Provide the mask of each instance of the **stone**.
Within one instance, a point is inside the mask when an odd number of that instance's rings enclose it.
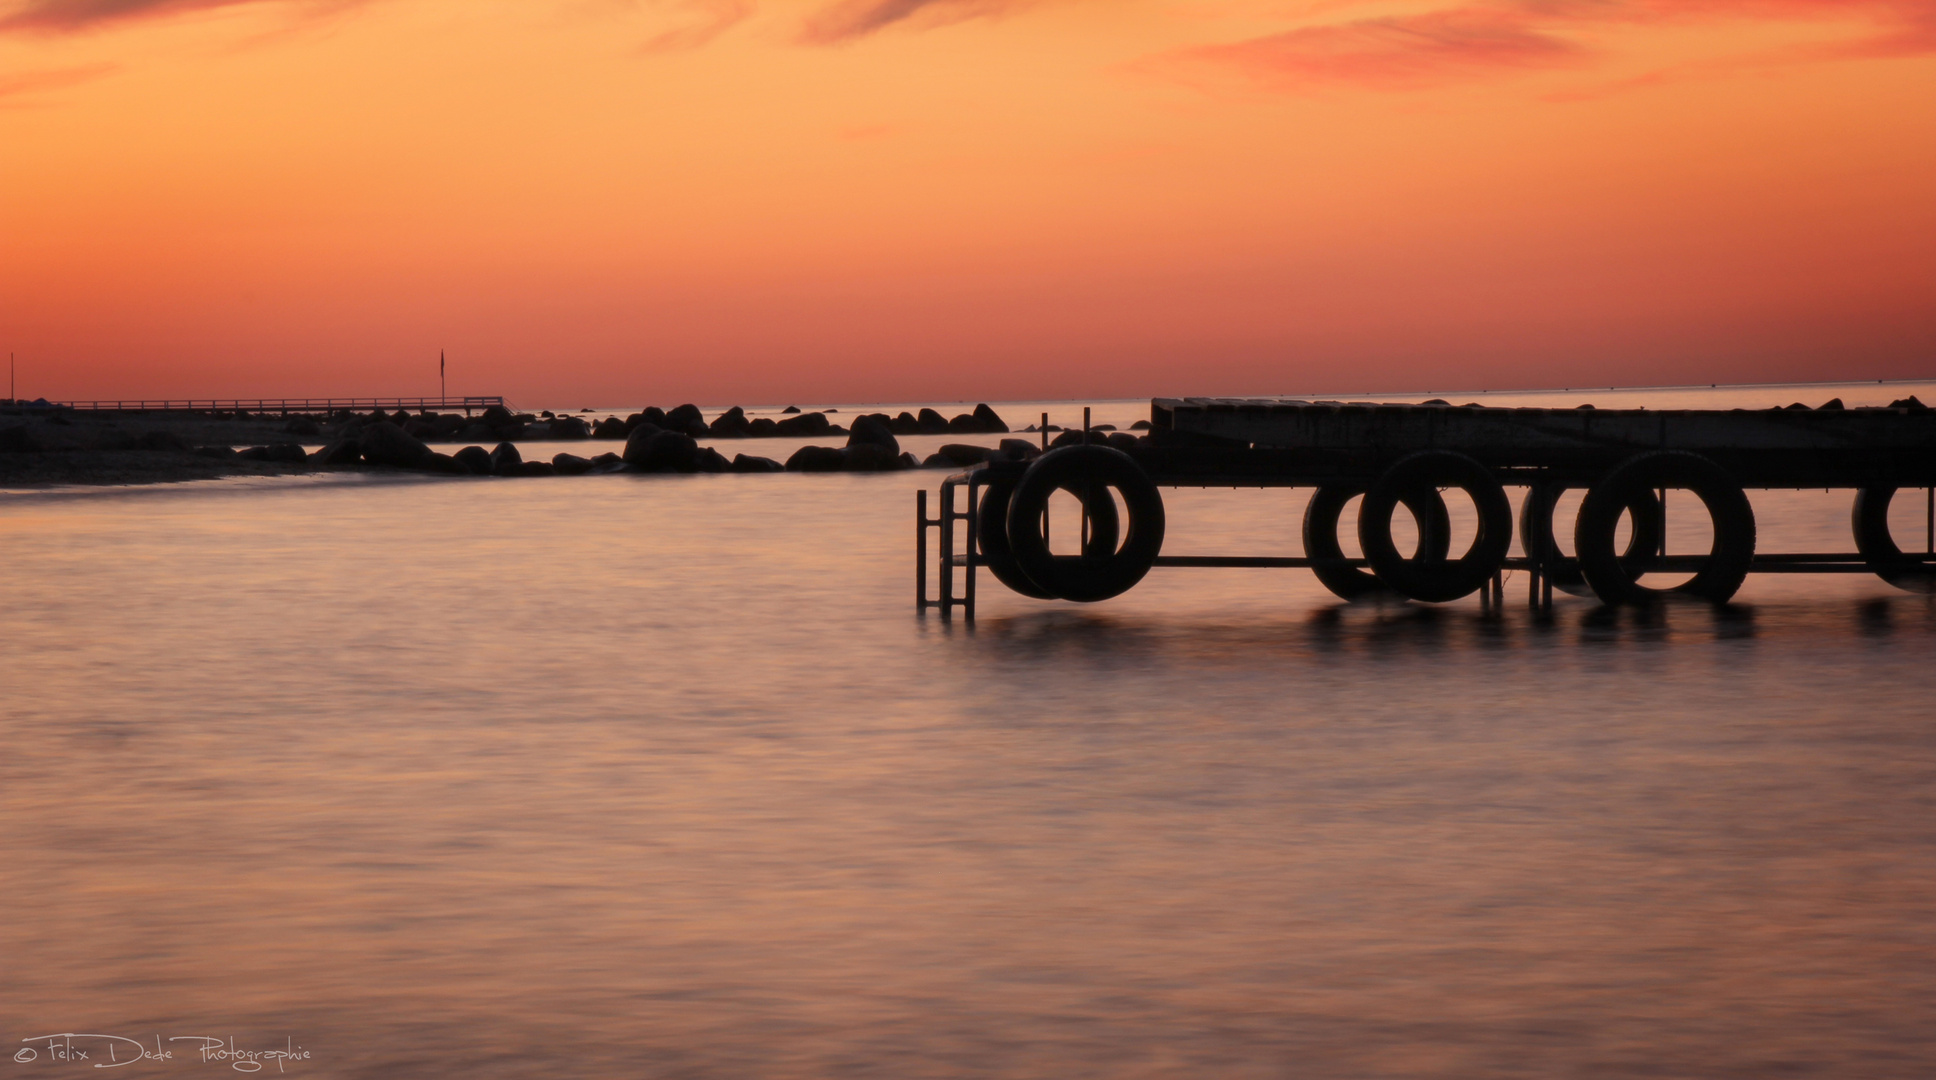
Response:
[[[832,426],[826,415],[820,412],[811,412],[788,417],[776,423],[775,434],[789,437],[828,435]]]
[[[959,467],[952,459],[945,455],[938,453],[930,455],[920,463],[922,468],[939,468],[954,469]]]
[[[618,454],[608,452],[594,456],[591,460],[593,474],[606,474],[629,471],[630,467]]]
[[[407,434],[395,424],[385,421],[367,424],[357,433],[357,443],[364,460],[372,464],[406,468],[417,468],[432,452],[424,442]]]
[[[209,458],[226,460],[236,458],[239,454],[229,445],[207,445],[196,447],[191,451],[195,456]],[[0,432],[0,441],[4,441],[4,432]],[[1,445],[0,450],[5,448]]]
[[[1118,429],[1113,425],[1107,424],[1092,424],[1089,430],[1093,432],[1113,432]]]
[[[741,406],[734,406],[714,419],[709,426],[709,433],[715,438],[733,438],[746,437],[750,432],[750,425]]]
[[[693,463],[696,471],[706,473],[722,473],[730,471],[731,466],[729,461],[716,449],[712,447],[707,447],[698,451]]]
[[[1894,400],[1889,407],[1907,409],[1911,411],[1925,411],[1929,408],[1912,394],[1909,398]]]
[[[1137,435],[1125,432],[1110,432],[1104,440],[1104,444],[1112,448],[1126,452],[1135,448],[1139,445]]]
[[[1130,425],[1130,430],[1134,431],[1141,430],[1149,430],[1153,427],[1149,420],[1139,420]]]
[[[593,465],[591,460],[575,455],[562,452],[554,455],[551,463],[556,473],[560,475],[580,475],[591,472]]]
[[[844,452],[843,471],[887,471],[900,467],[899,452],[876,443],[859,443],[848,446]]]
[[[918,468],[920,463],[911,452],[903,452],[900,456],[897,463],[897,467],[901,469],[909,469]]]
[[[1001,458],[1013,461],[1031,460],[1043,452],[1035,441],[1020,439],[1004,439],[999,442],[998,452]]]
[[[804,446],[795,452],[787,461],[784,467],[790,471],[815,472],[831,472],[840,471],[846,465],[846,453],[838,448],[818,446]]]
[[[433,451],[422,467],[427,471],[453,475],[468,475],[472,472],[466,465],[456,460],[455,456]]]
[[[1078,429],[1065,430],[1050,442],[1051,449],[1072,445],[1079,445],[1085,442],[1083,432]],[[1090,441],[1102,441],[1098,438]]]
[[[882,414],[868,414],[856,418],[850,428],[848,443],[849,448],[864,444],[879,446],[894,456],[899,456],[900,446],[891,429],[889,418]]]
[[[697,424],[703,427],[705,422],[700,409],[695,405],[688,403],[679,406],[667,412],[664,421],[660,426],[671,431],[689,431],[692,426]]]
[[[971,434],[983,432],[982,424],[977,418],[970,414],[959,414],[948,422],[948,433],[964,433]]]
[[[989,448],[970,444],[947,443],[939,448],[938,454],[960,467],[971,467],[995,459],[999,452]]]
[[[894,435],[915,435],[920,434],[920,425],[916,416],[910,412],[904,411],[893,417],[890,423],[890,429]]]
[[[555,476],[555,468],[551,462],[543,461],[526,461],[521,463],[516,475],[531,477]]]
[[[325,445],[310,455],[309,462],[316,465],[353,465],[362,461],[362,453],[355,437],[343,437]]]
[[[777,434],[777,422],[770,418],[763,417],[754,419],[750,423],[748,433],[749,437],[770,437]]]
[[[986,403],[980,403],[974,408],[973,415],[982,425],[982,430],[989,433],[1007,433],[1010,429],[1004,420]]]
[[[438,430],[434,424],[420,419],[413,418],[401,426],[404,432],[412,437],[422,439],[438,435]]]
[[[23,424],[16,424],[10,428],[0,428],[0,453],[41,453],[41,439]]]
[[[600,439],[624,439],[628,433],[626,422],[616,417],[607,417],[597,423],[593,429],[593,437]]]
[[[551,438],[559,440],[587,440],[591,434],[590,426],[581,418],[573,416],[560,416],[553,419],[550,425]]]
[[[787,466],[770,458],[739,454],[733,458],[729,470],[736,473],[763,473],[784,471]]]
[[[492,475],[493,466],[490,452],[480,446],[472,445],[463,448],[452,455],[454,461],[469,472],[476,475]]]
[[[283,463],[296,464],[306,463],[308,455],[301,445],[292,443],[278,443],[264,447],[266,454],[264,460]]]
[[[796,414],[801,413],[802,410],[796,405],[787,405],[782,411],[783,414]]]
[[[523,459],[517,446],[510,442],[501,442],[490,453],[491,473],[500,476],[514,476],[522,474]]]
[[[624,459],[627,464],[645,471],[694,471],[699,448],[691,437],[682,432],[661,430],[649,431],[646,425],[641,425],[628,440]]]
[[[493,405],[486,408],[480,416],[481,423],[492,426],[507,425],[515,422],[515,417],[504,405]]]
[[[286,433],[301,436],[318,436],[322,433],[320,426],[314,419],[307,417],[297,417],[288,421],[282,429]]]
[[[917,415],[918,434],[946,434],[949,430],[949,423],[947,419],[935,410],[931,408],[922,408]]]
[[[1818,410],[1844,410],[1845,406],[1841,398],[1837,397],[1831,399],[1820,406],[1817,406]]]

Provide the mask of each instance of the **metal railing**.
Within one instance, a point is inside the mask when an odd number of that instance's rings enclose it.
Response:
[[[281,415],[382,409],[429,410],[462,410],[467,414],[494,406],[508,406],[503,396],[477,396],[437,397],[375,397],[276,399],[154,399],[99,401],[71,401],[49,402],[47,406],[84,411],[158,412],[229,412],[272,413]],[[10,402],[12,407],[30,407],[28,402]]]

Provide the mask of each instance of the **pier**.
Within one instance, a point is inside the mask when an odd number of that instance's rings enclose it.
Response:
[[[38,405],[18,401],[7,403],[14,408],[58,408],[80,411],[146,413],[160,412],[273,414],[282,416],[332,414],[340,411],[401,410],[463,411],[467,416],[494,406],[509,407],[502,396],[377,397],[249,399],[140,399],[101,401],[59,401]]]
[[[941,484],[938,516],[929,517],[926,490],[917,501],[917,608],[973,616],[980,569],[1022,596],[1089,603],[1122,594],[1159,567],[1309,569],[1332,593],[1347,599],[1382,593],[1433,604],[1478,595],[1489,608],[1504,604],[1504,571],[1526,571],[1531,605],[1550,609],[1554,588],[1614,604],[1648,604],[1671,594],[1720,603],[1731,599],[1749,573],[1871,573],[1904,590],[1936,594],[1936,412],[1911,399],[1883,408],[1802,407],[1750,410],[1500,408],[1435,402],[1407,406],[1264,399],[1153,399],[1148,436],[1089,435],[1026,461],[997,461],[951,476]],[[1162,487],[1311,488],[1300,556],[1165,554]],[[1750,489],[1850,489],[1853,552],[1758,552]],[[1669,552],[1665,538],[1670,496],[1675,513],[1703,512],[1713,541],[1706,552]],[[1074,555],[1050,551],[1049,501],[1064,492],[1080,506]],[[1916,490],[1922,504],[1923,535],[1905,546],[1890,533],[1889,510],[1899,492]],[[1445,494],[1456,490],[1470,498],[1477,525],[1466,551],[1453,553]],[[1553,534],[1556,501],[1568,489],[1586,490],[1573,529],[1575,555],[1562,555]],[[1361,500],[1355,531],[1363,556],[1347,558],[1338,537],[1351,500]],[[1416,524],[1416,550],[1402,553],[1392,527],[1401,507]],[[938,532],[939,596],[928,598],[927,550],[929,532]],[[1668,589],[1641,580],[1646,574],[1691,574]],[[1516,520],[1507,487],[1522,491]]]

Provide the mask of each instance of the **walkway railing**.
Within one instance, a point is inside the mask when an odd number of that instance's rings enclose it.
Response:
[[[461,410],[468,414],[494,406],[507,406],[503,396],[439,397],[378,397],[275,399],[223,399],[76,401],[50,402],[49,406],[85,411],[156,412],[238,412],[287,414],[333,412],[341,410],[361,411],[378,409],[433,410]],[[14,402],[15,407],[28,407],[28,402]]]

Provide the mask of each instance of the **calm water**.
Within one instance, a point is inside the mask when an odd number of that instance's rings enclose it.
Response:
[[[43,1033],[117,1034],[176,1052],[128,1073],[223,1073],[174,1036],[207,1036],[311,1055],[264,1071],[317,1076],[1045,1077],[1930,1076],[1936,1064],[1936,719],[1929,684],[1936,606],[1867,577],[1752,578],[1735,606],[1617,614],[1562,596],[1549,625],[1526,616],[1521,578],[1504,618],[1483,618],[1476,603],[1338,605],[1302,571],[1161,570],[1128,596],[1088,608],[1023,600],[987,583],[974,629],[912,614],[912,495],[935,474],[606,477],[457,481],[307,478],[0,497],[0,688],[0,1046],[40,1048],[13,1076],[73,1075],[108,1058],[50,1062]],[[1170,491],[1171,553],[1296,553],[1301,493]],[[1847,493],[1755,493],[1765,550],[1847,549]]]

